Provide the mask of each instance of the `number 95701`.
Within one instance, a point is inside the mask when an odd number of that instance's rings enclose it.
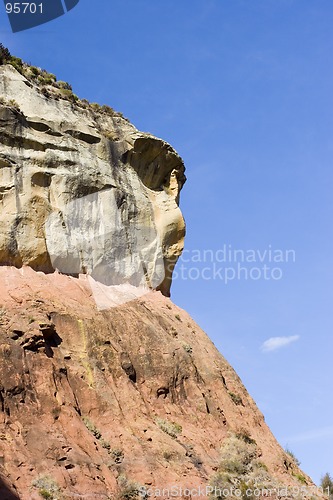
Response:
[[[16,2],[14,3],[6,3],[6,10],[7,14],[42,14],[43,12],[43,3],[38,3],[40,4],[28,2]]]

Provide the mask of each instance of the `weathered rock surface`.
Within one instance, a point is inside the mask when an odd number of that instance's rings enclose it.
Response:
[[[0,267],[0,456],[1,460],[0,475],[9,482],[22,500],[38,500],[43,487],[56,493],[50,498],[133,498],[138,485],[148,488],[203,488],[221,479],[221,449],[226,442],[236,450],[229,460],[241,475],[243,467],[263,485],[305,486],[299,480],[301,472],[275,440],[255,404],[244,388],[239,378],[203,332],[186,313],[159,292],[152,292],[136,300],[102,311],[97,310],[87,277],[75,278],[62,275],[38,273],[29,268]],[[302,474],[302,480],[311,486],[311,480]]]
[[[208,486],[235,498],[253,498],[246,488],[270,488],[270,498],[298,498],[297,492],[303,491],[302,498],[315,497],[311,482],[277,443],[237,375],[194,321],[158,291],[146,292],[150,287],[169,294],[173,267],[183,248],[184,222],[178,206],[180,190],[185,180],[182,160],[167,143],[148,134],[141,133],[120,116],[97,113],[92,107],[69,102],[44,88],[44,92],[9,65],[0,67],[0,466],[0,499],[109,499],[130,500],[135,498],[160,497],[163,487],[174,498],[196,496],[185,490],[203,488],[197,496],[206,496]],[[282,486],[295,487],[291,490],[281,490]]]
[[[48,97],[10,65],[0,66],[0,95],[3,103],[0,108],[0,263],[20,267],[27,264],[37,271],[52,272],[56,269],[64,273],[74,275],[86,273],[108,285],[128,282],[136,286],[148,286],[161,289],[164,294],[169,295],[173,266],[182,252],[185,226],[178,204],[180,190],[185,180],[183,162],[176,152],[165,142],[148,134],[138,132],[135,127],[119,116],[102,115],[89,108],[85,109],[63,99]]]

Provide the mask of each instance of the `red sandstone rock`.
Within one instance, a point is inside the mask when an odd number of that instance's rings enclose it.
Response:
[[[97,309],[87,280],[56,274],[45,275],[26,268],[0,267],[0,443],[1,475],[18,497],[2,492],[0,498],[40,499],[44,486],[53,496],[44,498],[89,499],[132,498],[138,485],[153,489],[175,486],[184,488],[205,487],[212,482],[220,467],[221,447],[230,437],[239,434],[255,444],[257,457],[277,484],[301,486],[295,475],[301,473],[276,441],[265,423],[263,416],[233,370],[206,335],[187,314],[159,292],[153,292],[125,304],[102,311]],[[305,476],[306,484],[311,485],[311,480]]]

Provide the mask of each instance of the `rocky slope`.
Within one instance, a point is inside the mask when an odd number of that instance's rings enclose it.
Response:
[[[207,496],[245,498],[259,497],[262,488],[270,488],[270,498],[315,497],[311,481],[277,443],[256,406],[236,374],[205,334],[186,313],[175,306],[168,297],[173,267],[183,247],[184,223],[178,206],[179,192],[185,180],[183,163],[175,151],[163,141],[141,132],[115,113],[97,111],[85,103],[63,99],[53,88],[41,87],[9,65],[0,66],[0,333],[0,499],[30,500],[43,498],[60,499],[175,497]],[[257,486],[259,495],[252,492]]]
[[[230,480],[242,478],[248,469],[248,483],[257,478],[262,485],[283,484],[303,486],[310,482],[277,443],[266,425],[262,416],[236,374],[193,320],[159,292],[151,292],[138,299],[101,311],[97,309],[88,279],[83,275],[79,279],[58,274],[38,273],[29,268],[0,267],[1,339],[1,397],[1,444],[2,474],[15,488],[22,500],[38,499],[44,483],[57,485],[65,498],[107,498],[115,493],[127,499],[139,485],[157,488],[176,486],[186,488],[204,487],[221,479],[221,447],[232,439],[233,451],[229,453],[231,464],[227,468]]]

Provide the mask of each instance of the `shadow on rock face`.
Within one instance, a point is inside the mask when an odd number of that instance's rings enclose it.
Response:
[[[0,496],[1,500],[20,500],[20,497],[10,489],[10,488],[2,478],[0,478]]]

